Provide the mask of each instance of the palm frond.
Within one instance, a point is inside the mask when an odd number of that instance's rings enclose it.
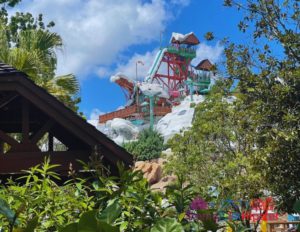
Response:
[[[78,81],[76,77],[72,74],[67,74],[69,75],[58,76],[48,80],[43,83],[42,86],[43,87],[50,93],[65,103],[69,102],[71,98],[71,97],[75,96],[79,93],[80,89],[80,86]]]

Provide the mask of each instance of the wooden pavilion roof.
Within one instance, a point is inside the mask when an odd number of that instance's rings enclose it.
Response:
[[[122,162],[127,166],[132,165],[133,159],[131,155],[86,121],[42,88],[38,86],[23,73],[6,64],[0,63],[0,174],[16,173],[42,162],[45,156],[50,156],[52,163],[56,163],[61,164],[59,171],[66,173],[71,162],[73,169],[81,169],[80,165],[76,160],[81,160],[88,163],[91,154],[98,153],[104,157],[102,161],[105,166],[110,168],[113,173],[116,173],[116,169],[117,162]],[[47,149],[41,149],[38,144],[41,139],[45,138],[45,134],[48,134]],[[65,150],[61,151],[55,150],[53,143],[58,140],[65,145]]]

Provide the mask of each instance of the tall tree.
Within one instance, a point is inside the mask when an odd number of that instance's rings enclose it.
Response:
[[[300,76],[299,62],[300,48],[299,44],[300,38],[298,31],[300,24],[299,6],[297,1],[249,0],[238,3],[236,1],[226,0],[225,5],[229,7],[236,6],[239,10],[243,10],[245,17],[239,24],[241,31],[251,33],[253,40],[252,45],[227,43],[225,51],[226,59],[226,69],[228,78],[209,95],[205,101],[197,107],[192,129],[174,138],[170,144],[175,154],[170,164],[172,170],[184,172],[190,176],[190,180],[197,186],[203,194],[207,193],[209,186],[217,187],[218,193],[225,198],[229,196],[236,198],[255,197],[256,194],[267,190],[280,201],[280,207],[286,211],[291,211],[293,203],[300,198],[300,85]],[[231,104],[226,101],[230,87],[226,84],[232,82],[237,79],[239,93]]]
[[[25,73],[37,84],[44,88],[74,110],[78,109],[76,105],[80,100],[77,96],[79,89],[79,83],[76,77],[72,74],[60,76],[55,76],[55,74],[57,63],[57,51],[61,50],[63,45],[61,37],[57,34],[49,31],[48,28],[54,25],[52,22],[45,28],[42,15],[39,15],[38,19],[34,19],[30,13],[17,13],[9,18],[5,6],[3,6],[0,16],[0,25],[1,29],[0,34],[0,60],[15,67],[17,69]],[[20,1],[4,1],[3,5],[7,4],[12,7]]]
[[[205,101],[197,106],[194,120],[192,128],[181,135],[175,136],[170,142],[174,154],[171,158],[167,168],[172,172],[179,172],[187,176],[189,180],[195,187],[201,196],[209,197],[217,194],[220,199],[249,199],[261,195],[265,187],[262,172],[256,171],[256,159],[258,152],[255,146],[255,132],[252,127],[250,118],[252,110],[247,108],[243,101],[243,96],[231,97],[230,88],[232,82],[227,80],[219,82],[213,87],[212,91],[207,97]]]
[[[300,60],[300,35],[298,32],[300,25],[300,20],[299,1],[249,0],[239,3],[235,1],[226,0],[225,5],[231,7],[236,7],[240,10],[244,10],[245,18],[240,22],[239,27],[243,32],[252,32],[254,46],[238,45],[231,44],[226,50],[228,75],[239,80],[239,87],[246,97],[245,101],[247,105],[251,106],[255,105],[255,113],[261,117],[253,117],[252,120],[257,122],[258,125],[256,129],[257,135],[256,147],[264,153],[261,160],[265,161],[266,173],[266,178],[269,184],[271,192],[281,201],[280,207],[287,211],[291,211],[293,203],[300,198],[300,103],[300,70],[299,66]]]

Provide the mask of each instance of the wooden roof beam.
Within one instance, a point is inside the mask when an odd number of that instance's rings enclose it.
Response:
[[[10,94],[6,96],[0,101],[0,109],[7,105],[8,104],[20,95],[16,94]]]
[[[14,139],[1,130],[0,131],[0,139],[4,142],[5,142],[13,147],[17,147],[19,144],[19,142]]]
[[[53,119],[49,119],[31,138],[30,141],[35,144],[52,128],[55,123]]]

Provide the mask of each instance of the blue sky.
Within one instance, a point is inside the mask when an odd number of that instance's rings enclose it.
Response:
[[[245,34],[238,32],[237,25],[242,15],[234,9],[225,8],[221,0],[113,0],[23,0],[16,10],[28,11],[34,14],[43,13],[46,21],[52,20],[57,24],[53,30],[62,36],[65,45],[63,52],[59,54],[58,74],[74,73],[79,78],[81,85],[81,98],[80,109],[88,118],[95,117],[100,113],[112,111],[125,104],[125,98],[120,88],[109,80],[110,76],[120,71],[133,78],[135,74],[135,62],[140,59],[146,64],[139,68],[140,79],[145,75],[160,45],[160,37],[161,31],[163,36],[163,45],[167,44],[172,32],[187,33],[193,31],[198,37],[201,43],[198,48],[195,63],[207,57],[215,62],[221,63],[223,47],[218,41],[227,36],[232,42],[245,43],[251,39]],[[213,31],[216,38],[213,42],[208,43],[204,41],[204,34],[209,31]]]

